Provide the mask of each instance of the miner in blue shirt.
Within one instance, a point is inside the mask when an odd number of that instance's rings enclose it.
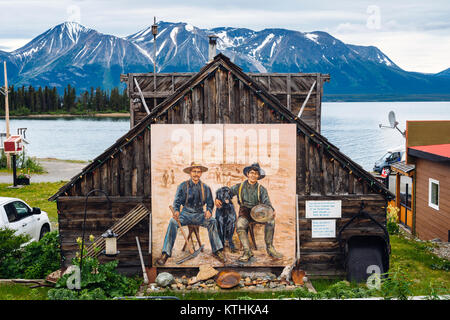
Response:
[[[170,220],[166,233],[162,250],[162,254],[160,258],[156,260],[157,264],[162,266],[171,255],[174,243],[176,238],[178,227],[177,219],[179,219],[181,226],[188,225],[196,225],[204,227],[208,229],[209,240],[214,257],[223,263],[226,261],[223,252],[223,245],[218,234],[217,221],[212,215],[214,203],[210,187],[203,183],[200,179],[202,173],[209,169],[199,164],[193,163],[182,171],[190,175],[190,179],[181,183],[178,187],[175,196],[173,207],[175,211],[174,215]]]

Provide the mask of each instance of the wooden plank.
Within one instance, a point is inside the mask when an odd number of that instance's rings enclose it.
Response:
[[[222,70],[221,72],[220,67],[216,72],[214,78],[215,76],[215,92],[214,101],[213,99],[215,106],[215,117],[216,123],[223,123],[223,110],[221,104],[220,97],[221,99],[221,84],[220,86],[221,81],[220,81]]]
[[[151,133],[149,129],[145,129],[144,140],[144,146],[143,144],[144,150],[144,182],[143,180],[144,188],[144,197],[149,198],[150,198],[151,194]]]
[[[304,150],[305,164],[305,195],[309,195],[311,192],[311,168],[309,156],[310,142],[309,136],[305,136]]]
[[[297,194],[305,194],[306,172],[305,158],[304,154],[305,146],[305,139],[304,135],[300,134],[297,134],[297,149],[296,147],[297,153],[297,160],[296,158],[297,164],[297,180],[296,189]]]

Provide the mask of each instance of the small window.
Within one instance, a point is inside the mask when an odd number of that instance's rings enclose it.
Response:
[[[10,203],[4,206],[4,207],[9,223],[10,223],[14,222],[18,220],[15,208],[12,203]]]
[[[439,210],[439,181],[429,178],[429,206],[437,210]]]

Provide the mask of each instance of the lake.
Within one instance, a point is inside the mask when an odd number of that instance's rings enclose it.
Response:
[[[389,111],[393,110],[396,114],[400,129],[404,130],[406,126],[406,120],[450,120],[450,102],[330,102],[322,104],[322,135],[324,136],[344,153],[367,170],[372,170],[374,162],[386,153],[387,149],[404,144],[404,137],[395,129],[380,129],[378,124],[389,125],[388,118]],[[10,119],[11,133],[16,133],[17,128],[27,128],[26,139],[30,144],[26,146],[28,153],[39,158],[49,157],[53,158],[77,160],[91,160],[99,155],[129,130],[129,118],[53,118],[49,119]],[[0,131],[5,133],[5,119],[0,119]]]

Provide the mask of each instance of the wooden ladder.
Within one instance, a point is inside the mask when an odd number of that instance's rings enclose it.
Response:
[[[150,212],[148,210],[143,204],[139,204],[131,210],[111,227],[109,229],[118,235],[118,240],[124,235],[131,229],[141,221],[148,216]],[[105,249],[105,240],[101,235],[98,239],[87,248],[87,255],[93,257],[99,256],[101,252]]]

